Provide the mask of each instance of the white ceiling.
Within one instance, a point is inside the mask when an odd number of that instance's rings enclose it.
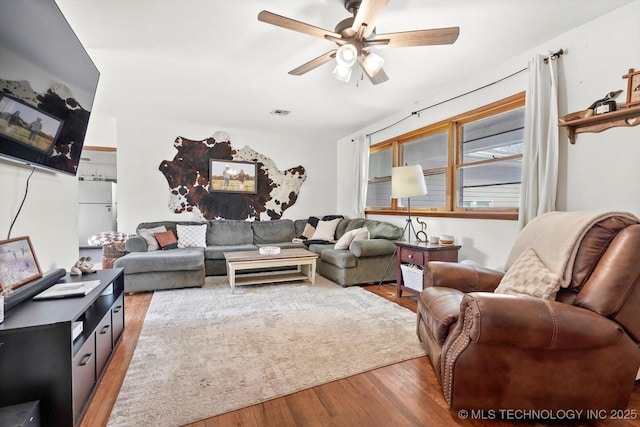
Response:
[[[123,112],[123,100],[156,119],[213,126],[212,131],[238,128],[300,136],[320,131],[330,140],[335,140],[399,111],[476,73],[482,73],[523,52],[633,0],[391,0],[378,21],[377,30],[381,33],[454,26],[460,26],[460,36],[454,45],[384,49],[378,53],[386,59],[385,69],[390,80],[374,87],[366,77],[356,85],[356,72],[351,83],[342,83],[332,77],[333,63],[326,64],[302,76],[290,76],[288,71],[332,49],[335,45],[327,41],[259,22],[256,15],[263,9],[333,31],[339,21],[350,16],[339,0],[55,0],[102,72],[101,85],[109,85],[109,91],[100,90],[100,113],[116,117]],[[291,114],[285,117],[270,115],[272,109],[290,110]]]

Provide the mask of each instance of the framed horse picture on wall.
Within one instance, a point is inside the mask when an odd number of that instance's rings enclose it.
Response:
[[[221,159],[210,159],[209,184],[209,192],[227,192],[253,194],[257,194],[257,163],[253,162],[234,161]]]

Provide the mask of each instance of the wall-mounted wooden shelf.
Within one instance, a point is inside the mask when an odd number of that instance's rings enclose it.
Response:
[[[631,108],[625,108],[612,112],[581,119],[574,120],[566,123],[559,123],[559,126],[563,126],[568,129],[570,143],[575,145],[576,135],[580,133],[585,133],[589,132],[594,133],[600,132],[613,127],[631,127],[640,124],[640,107],[635,107]]]

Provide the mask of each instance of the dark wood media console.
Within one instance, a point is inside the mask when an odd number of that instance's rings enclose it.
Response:
[[[74,282],[90,280],[100,280],[100,285],[86,296],[51,300],[25,300],[6,312],[4,323],[0,323],[0,406],[14,405],[31,401],[40,401],[40,418],[43,425],[72,426],[79,424],[96,386],[124,330],[124,281],[122,269],[100,270],[95,274],[80,276],[65,276],[60,282]],[[77,322],[82,322],[82,331],[74,340],[72,334]]]

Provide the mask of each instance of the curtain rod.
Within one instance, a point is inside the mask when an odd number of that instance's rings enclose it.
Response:
[[[509,75],[480,87],[474,89],[447,99],[428,106],[418,110],[412,112],[408,115],[392,124],[365,135],[365,136],[369,137],[375,134],[390,128],[400,123],[405,120],[426,110],[440,105],[462,97],[470,94],[493,85],[503,81],[527,70],[527,68],[523,68]]]
[[[375,134],[390,128],[415,115],[419,115],[419,113],[429,109],[462,97],[491,86],[501,82],[521,73],[528,70],[528,66],[511,74],[485,85],[436,103],[410,113],[410,114],[394,123],[365,135],[365,137],[369,137]],[[547,64],[549,59],[553,60],[557,59],[565,52],[562,48],[557,51],[552,53],[543,60]]]
[[[559,49],[558,51],[551,53],[548,57],[544,58],[544,62],[545,64],[548,63],[549,60],[555,60],[557,59],[565,53],[566,52],[562,49]]]

